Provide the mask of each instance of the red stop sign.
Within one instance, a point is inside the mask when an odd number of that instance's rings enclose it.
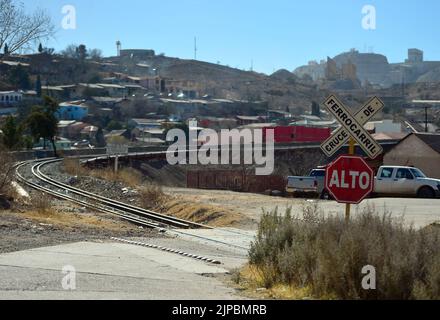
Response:
[[[345,203],[358,204],[364,199],[373,191],[374,177],[374,172],[362,158],[357,156],[341,156],[326,168],[326,181],[325,185],[330,194],[340,203]]]

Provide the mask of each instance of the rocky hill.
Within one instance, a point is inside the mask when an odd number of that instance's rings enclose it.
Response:
[[[406,83],[425,82],[440,82],[440,61],[423,61],[423,57],[417,61],[411,60],[411,57],[400,63],[389,63],[385,55],[374,53],[361,53],[355,49],[350,51],[342,53],[336,56],[332,59],[340,69],[344,64],[351,63],[356,65],[357,77],[363,84],[367,82],[371,84],[387,87],[404,82]],[[326,73],[327,63],[323,62],[319,63],[311,61],[308,65],[297,68],[294,72],[298,77],[303,77],[307,75],[311,76],[315,81],[321,79],[326,79]]]
[[[133,72],[140,76],[151,74],[151,71],[141,70],[135,67],[139,62],[149,66],[149,70],[155,69],[158,76],[170,79],[184,81],[190,80],[196,82],[199,90],[203,94],[207,94],[220,98],[248,100],[263,100],[268,102],[271,108],[286,110],[289,107],[293,109],[300,107],[304,109],[309,109],[313,100],[323,98],[324,93],[318,90],[317,86],[311,81],[300,79],[287,70],[281,70],[270,76],[250,71],[246,71],[218,64],[193,60],[187,60],[162,56],[153,56],[141,60],[137,59],[131,60],[112,56],[109,61],[125,72]]]

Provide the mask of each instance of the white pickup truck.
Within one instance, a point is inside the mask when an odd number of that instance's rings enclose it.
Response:
[[[286,192],[294,194],[301,193],[310,193],[318,195],[322,198],[328,198],[328,193],[325,189],[325,176],[326,172],[325,168],[320,168],[316,169],[312,169],[308,176],[289,176],[287,180]]]
[[[428,178],[420,169],[412,167],[392,166],[381,166],[379,169],[375,179],[374,189],[374,193],[378,195],[416,196],[420,198],[434,198],[440,196],[440,180]]]
[[[373,195],[390,196],[400,196],[426,198],[431,198],[440,197],[440,179],[435,179],[427,178],[425,174],[419,169],[413,167],[393,166],[381,166],[375,178]],[[296,176],[288,177],[288,182],[286,188],[287,193],[312,193],[320,196],[321,199],[329,199],[330,195],[325,188],[325,169],[315,169],[310,172],[309,176]]]

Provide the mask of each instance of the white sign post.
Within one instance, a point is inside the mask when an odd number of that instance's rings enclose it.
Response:
[[[324,103],[324,104],[330,112],[342,126],[342,127],[332,134],[330,138],[321,145],[321,148],[326,155],[330,156],[345,144],[350,137],[354,139],[371,159],[374,159],[383,152],[382,148],[364,128],[363,125],[377,113],[384,105],[377,97],[370,100],[354,117],[346,108],[333,94]]]
[[[128,154],[128,147],[127,145],[119,144],[108,144],[107,147],[107,154],[115,157],[114,168],[115,173],[119,172],[118,171],[118,166],[119,156]]]
[[[321,146],[322,151],[329,157],[333,155],[344,145],[348,142],[350,138],[350,134],[342,126],[332,133],[332,134]],[[384,103],[377,97],[372,97],[353,117],[362,125],[364,125],[370,120],[384,107]]]
[[[340,100],[336,96],[332,95],[324,102],[325,106],[341,125],[341,127],[332,133],[332,136],[327,139],[321,146],[322,151],[329,157],[330,157],[338,150],[345,145],[346,142],[349,141],[349,155],[355,155],[355,142],[357,142],[360,146],[371,159],[374,159],[382,153],[383,149],[367,131],[363,127],[368,121],[384,107],[384,103],[379,98],[375,97],[371,99],[354,115],[351,114]],[[350,215],[350,204],[346,203],[346,219],[348,222]]]

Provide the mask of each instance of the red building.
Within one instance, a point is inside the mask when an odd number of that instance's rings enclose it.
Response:
[[[303,127],[305,126],[277,126],[279,127],[268,128],[270,127],[264,128],[263,127],[264,137],[265,140],[267,130],[274,129],[274,139],[275,143],[293,143],[318,142],[322,142],[326,140],[331,134],[331,129],[329,128]]]

